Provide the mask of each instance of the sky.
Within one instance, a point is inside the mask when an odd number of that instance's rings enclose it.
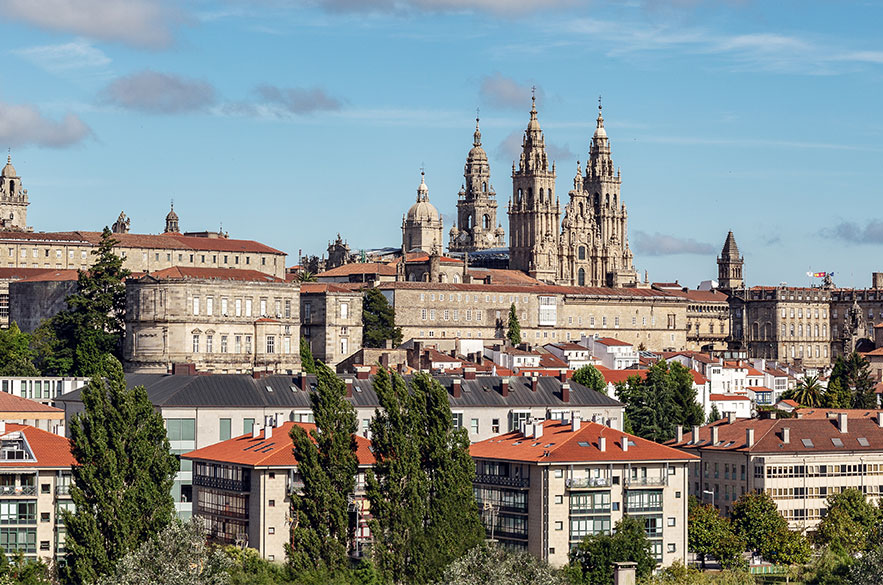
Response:
[[[509,234],[505,210],[512,191],[510,174],[528,118],[532,85],[549,154],[557,163],[557,192],[563,210],[578,161],[585,162],[601,95],[615,164],[622,170],[622,199],[629,211],[629,238],[638,271],[654,281],[678,281],[691,288],[717,274],[715,259],[731,229],[744,256],[748,285],[812,285],[806,271],[830,271],[839,286],[870,286],[870,272],[882,269],[883,96],[883,3],[737,0],[216,0],[0,0],[0,146],[8,149],[30,198],[28,222],[36,231],[99,230],[125,211],[135,233],[161,233],[171,200],[186,232],[223,229],[233,238],[254,239],[285,251],[294,265],[300,252],[320,255],[339,232],[353,250],[400,245],[402,216],[414,201],[423,167],[431,200],[451,228],[477,109],[498,201],[498,219]]]

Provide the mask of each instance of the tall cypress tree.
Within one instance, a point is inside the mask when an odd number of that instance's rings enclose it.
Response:
[[[62,511],[66,530],[67,561],[61,571],[65,582],[77,585],[91,583],[111,571],[117,561],[168,525],[176,512],[170,491],[180,463],[171,452],[162,417],[153,407],[143,386],[127,390],[121,366],[113,357],[105,356],[105,378],[97,376],[81,391],[85,410],[70,422],[71,452],[77,463],[72,469],[71,495],[76,512]]]
[[[421,575],[424,570],[425,543],[424,524],[429,489],[421,463],[421,445],[418,439],[418,430],[422,415],[414,406],[413,397],[400,374],[383,369],[374,378],[373,387],[378,397],[380,407],[370,425],[372,444],[376,462],[372,471],[368,473],[366,491],[372,514],[370,525],[374,541],[372,552],[373,559],[384,578],[395,583],[404,581],[407,577]]]
[[[518,319],[515,305],[513,303],[510,307],[508,316],[507,331],[506,336],[511,345],[516,346],[522,342],[520,324]]]
[[[300,352],[302,371],[305,373],[316,374],[316,363],[309,344],[305,337],[301,337],[300,342]]]
[[[347,499],[354,492],[358,465],[355,436],[357,420],[354,408],[346,399],[346,385],[322,362],[317,363],[317,389],[310,397],[316,428],[308,432],[298,425],[293,426],[291,432],[294,453],[303,485],[302,493],[290,494],[293,523],[290,545],[286,545],[290,567],[298,572],[318,571],[333,575],[342,571],[348,566],[347,548],[354,528],[350,526]]]
[[[402,343],[402,331],[400,327],[395,326],[395,311],[383,294],[377,288],[370,288],[364,293],[362,317],[363,325],[363,347],[374,348],[381,348],[385,346],[386,341],[391,341],[394,347]]]

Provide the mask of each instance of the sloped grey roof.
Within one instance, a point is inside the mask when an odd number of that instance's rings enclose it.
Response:
[[[144,386],[152,403],[160,407],[267,407],[310,408],[308,390],[315,387],[315,375],[275,375],[256,379],[248,375],[225,374],[207,375],[127,374],[126,378],[128,387]],[[622,403],[570,380],[570,402],[562,402],[562,384],[558,378],[539,376],[536,392],[532,391],[530,377],[509,377],[509,392],[507,397],[502,396],[502,376],[478,376],[472,380],[461,379],[461,397],[453,397],[453,376],[435,376],[440,384],[447,389],[451,407],[535,407],[564,408],[578,406],[621,407]],[[379,403],[371,379],[361,380],[346,376],[353,381],[352,404],[357,407],[368,408],[378,407]],[[62,402],[81,402],[80,389],[56,398]]]

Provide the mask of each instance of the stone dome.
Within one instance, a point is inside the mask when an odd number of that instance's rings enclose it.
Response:
[[[14,178],[18,176],[15,169],[11,163],[11,156],[8,156],[7,163],[0,172],[0,177],[7,178]]]
[[[175,213],[173,209],[167,214],[166,218],[167,222],[169,220],[178,220],[179,218],[177,214]]]
[[[421,183],[417,191],[417,200],[415,204],[411,206],[407,213],[407,221],[427,222],[431,221],[435,222],[439,221],[439,214],[437,209],[429,202],[428,193],[428,188],[425,182],[425,178],[423,173],[421,173]]]

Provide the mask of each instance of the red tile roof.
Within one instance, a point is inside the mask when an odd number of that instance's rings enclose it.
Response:
[[[68,468],[76,462],[70,452],[70,441],[66,438],[31,426],[11,423],[6,423],[6,434],[18,431],[22,432],[36,459],[36,464],[32,461],[4,460],[0,461],[0,468],[14,467],[18,468],[22,467],[53,468]]]
[[[633,376],[637,376],[641,379],[645,379],[647,374],[647,370],[626,369],[624,370],[613,370],[603,366],[596,366],[603,376],[606,383],[610,384],[611,383],[615,384],[626,381]]]
[[[540,354],[540,362],[539,367],[542,368],[564,369],[568,369],[568,366],[566,362],[554,355],[546,353],[547,354]]]
[[[59,269],[55,270],[49,269],[42,269],[40,272],[20,279],[19,282],[58,282],[77,281],[79,277],[78,269]]]
[[[824,419],[835,418],[838,413],[845,413],[848,418],[876,418],[882,411],[875,409],[841,409],[819,408],[799,408],[796,413],[798,418],[803,419]]]
[[[747,401],[751,400],[746,396],[744,395],[730,394],[721,394],[713,393],[708,396],[711,401]]]
[[[346,264],[320,273],[316,275],[317,278],[330,277],[341,277],[355,275],[360,275],[377,274],[383,276],[395,276],[397,272],[395,266],[391,264],[372,262],[356,263]]]
[[[751,366],[747,366],[747,374],[748,376],[757,377],[763,377],[764,373],[760,371]]]
[[[631,347],[632,344],[615,339],[615,338],[606,337],[604,338],[595,339],[593,342],[608,346],[627,346]]]
[[[294,424],[302,427],[309,432],[315,429],[315,424],[305,423],[285,422],[279,427],[272,429],[272,435],[269,440],[265,439],[263,430],[258,438],[253,438],[251,434],[247,434],[192,451],[182,455],[183,459],[214,461],[252,467],[293,467],[297,465],[293,450],[292,440],[289,435]],[[357,456],[360,466],[368,466],[374,464],[374,457],[370,449],[370,441],[356,434]]]
[[[782,399],[777,402],[793,407],[793,408],[797,408],[800,406],[799,403],[791,399]]]
[[[704,385],[708,383],[708,379],[700,373],[693,369],[690,369],[690,372],[693,378],[694,384],[699,386]]]
[[[150,277],[159,280],[184,280],[203,279],[256,282],[268,282],[283,283],[287,281],[256,270],[246,269],[195,267],[174,266],[149,273]]]
[[[63,419],[64,410],[50,406],[6,392],[0,391],[0,412],[5,413],[28,413],[61,414]],[[22,417],[26,419],[31,417]]]
[[[283,254],[283,252],[255,241],[191,236],[176,233],[158,234],[130,234],[114,234],[113,237],[119,242],[117,247],[122,248],[178,249],[229,252]],[[101,232],[79,231],[70,232],[5,232],[0,236],[0,240],[22,240],[46,242],[59,242],[80,243],[86,245],[97,245],[101,238]]]
[[[652,461],[691,460],[697,458],[685,453],[594,422],[582,422],[578,431],[573,431],[570,423],[554,420],[547,420],[542,423],[543,432],[540,438],[527,438],[520,432],[512,432],[475,443],[470,448],[470,454],[475,458],[527,462],[540,464],[597,461]],[[599,440],[603,436],[606,440],[605,452],[600,451]],[[623,450],[623,440],[629,440],[628,451]]]
[[[26,268],[4,267],[0,269],[0,280],[11,280],[24,279],[49,271],[49,268]]]
[[[337,283],[332,283],[306,282],[300,284],[300,290],[301,294],[339,293],[344,293],[355,294],[355,291],[345,287],[341,286]]]
[[[629,288],[585,287],[549,285],[544,284],[531,286],[511,284],[480,284],[417,282],[382,282],[377,287],[381,289],[426,290],[462,291],[476,292],[558,294],[579,297],[593,296],[630,298],[641,297],[679,302],[683,302],[683,298],[666,292],[650,289]]]

